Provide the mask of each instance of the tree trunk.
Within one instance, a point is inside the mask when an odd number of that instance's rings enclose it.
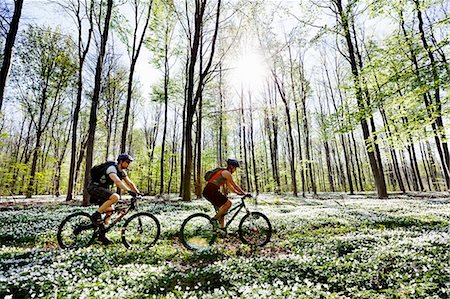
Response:
[[[74,188],[75,182],[75,173],[77,150],[76,152],[77,144],[77,140],[79,132],[78,130],[79,116],[81,108],[82,95],[83,89],[83,71],[85,59],[87,55],[92,36],[93,28],[93,15],[94,1],[91,2],[88,19],[89,18],[90,27],[89,32],[87,38],[87,43],[83,51],[82,46],[82,18],[80,15],[80,1],[78,1],[75,13],[77,21],[78,33],[78,51],[79,65],[77,83],[77,97],[75,107],[73,113],[72,133],[71,150],[71,154],[69,172],[68,189],[66,199],[67,202],[73,199]]]
[[[337,12],[339,15],[340,21],[343,28],[349,56],[349,60],[351,67],[356,93],[356,98],[360,111],[365,111],[365,105],[363,97],[363,92],[360,83],[360,76],[356,60],[355,53],[349,26],[349,19],[342,6],[342,0],[333,0],[337,8]],[[366,148],[372,172],[374,178],[378,196],[380,198],[387,198],[388,196],[384,176],[384,174],[380,168],[381,161],[377,161],[377,157],[375,152],[370,148],[374,145],[367,121],[366,117],[361,117],[360,121],[363,133],[363,136],[366,143]]]
[[[449,163],[443,143],[441,137],[446,135],[444,132],[443,136],[439,130],[439,125],[436,119],[431,125],[433,130],[436,146],[441,162],[441,166],[443,173],[444,178],[446,183],[447,189],[450,188],[450,182]],[[413,46],[412,42],[407,33],[403,16],[403,12],[400,8],[399,15],[401,28],[408,45],[410,54],[410,59],[414,66],[414,70],[419,82],[422,82],[422,77],[420,73],[420,69],[416,55],[416,51]],[[428,45],[424,35],[423,27],[423,23],[420,9],[418,1],[414,1],[418,15],[419,19],[419,28],[421,32],[421,39],[424,46],[428,54],[430,60],[433,61],[432,70],[434,79],[436,79],[434,76],[436,71],[434,63],[434,58],[433,54],[428,47]],[[424,101],[429,117],[434,118],[433,112],[434,108],[432,102],[431,97],[424,93],[423,97]],[[437,84],[437,89],[439,90],[439,84],[438,81],[434,83]],[[439,91],[437,93],[439,97]],[[438,113],[440,110],[438,108]]]
[[[1,113],[6,83],[8,74],[11,63],[12,52],[14,45],[19,25],[23,4],[24,0],[14,0],[15,4],[13,16],[11,21],[9,30],[6,37],[4,51],[2,56],[3,60],[2,65],[0,71],[0,111]]]
[[[403,194],[407,193],[406,192],[401,173],[399,166],[398,158],[395,149],[392,149],[392,147],[389,147],[390,152],[392,159],[395,176],[398,183],[399,187]],[[384,110],[385,109],[380,109],[380,112],[382,116],[385,128],[387,129],[387,137],[390,139],[392,135],[391,130],[389,126],[386,114]]]
[[[424,147],[422,142],[419,143],[420,151],[421,155],[424,169],[426,176],[426,180],[428,187],[428,191],[433,191],[432,185],[433,179],[432,179],[430,170],[429,166],[429,162],[426,156]]]
[[[148,26],[151,14],[152,7],[153,1],[149,1],[148,8],[140,38],[137,35],[139,25],[138,6],[135,2],[134,11],[134,25],[133,43],[132,47],[130,68],[128,84],[127,93],[127,99],[124,117],[121,139],[121,152],[124,153],[127,151],[126,146],[129,121],[133,89],[133,81],[136,64],[139,57],[142,46]]]
[[[450,159],[450,155],[447,142],[446,141],[447,139],[444,126],[442,115],[442,106],[440,98],[440,81],[439,75],[437,71],[436,59],[435,59],[432,47],[429,46],[425,35],[423,18],[422,17],[421,4],[419,0],[413,0],[417,14],[417,18],[419,22],[419,27],[420,37],[424,48],[428,56],[430,62],[433,80],[434,94],[434,104],[436,107],[437,118],[436,116],[437,133],[438,133],[442,143],[442,148],[447,168],[449,171]]]
[[[94,89],[93,93],[92,102],[89,121],[89,125],[87,146],[86,157],[86,164],[84,181],[83,204],[85,206],[89,205],[90,199],[87,189],[90,179],[90,170],[93,166],[94,154],[94,150],[95,134],[97,122],[97,110],[99,102],[101,85],[101,81],[104,58],[106,51],[106,46],[108,37],[110,21],[112,12],[113,0],[108,0],[107,9],[105,20],[103,33],[101,35],[99,54],[97,61],[95,73]]]
[[[168,52],[168,46],[166,42],[165,46],[165,50],[164,71],[164,124],[162,140],[161,149],[160,172],[160,190],[159,194],[162,195],[164,187],[164,172],[165,152],[165,148],[167,131],[168,113],[168,95],[169,75]]]
[[[300,167],[300,172],[302,187],[302,196],[305,197],[305,183],[306,185],[305,178],[305,169],[303,161],[302,139],[301,132],[301,126],[300,109],[299,109],[297,101],[295,101],[296,118],[298,137],[298,141],[299,157],[298,155]]]
[[[248,191],[251,187],[250,184],[249,171],[248,167],[249,163],[248,164],[247,149],[247,132],[246,127],[247,127],[245,114],[244,111],[244,104],[243,99],[244,97],[242,87],[241,88],[241,94],[240,98],[241,110],[240,108],[241,116],[241,125],[240,123],[241,129],[240,128],[241,134],[241,147],[244,158],[244,165],[245,183],[244,189]]]
[[[256,194],[259,194],[259,185],[258,181],[259,181],[257,169],[255,154],[254,134],[253,123],[253,110],[252,105],[251,96],[249,93],[250,119],[250,137],[251,155],[253,167],[253,170],[254,182]]]
[[[176,165],[177,147],[176,137],[177,127],[177,118],[175,117],[173,132],[172,141],[171,157],[170,170],[169,180],[167,186],[167,193],[170,193],[172,181],[172,178],[174,174],[174,170],[176,169]],[[175,110],[175,114],[176,116],[176,112]]]
[[[30,178],[27,190],[26,197],[27,198],[31,198],[31,197],[34,192],[36,171],[37,169],[37,163],[41,150],[41,141],[42,133],[39,129],[36,134],[36,140],[35,147],[33,153],[32,164],[30,172]]]
[[[215,26],[211,43],[209,60],[205,68],[200,71],[199,80],[200,83],[194,93],[195,71],[195,66],[197,61],[197,57],[204,53],[199,52],[204,20],[203,19],[206,7],[206,0],[196,0],[195,7],[194,30],[191,42],[190,53],[188,65],[187,79],[186,110],[185,137],[185,165],[182,186],[182,196],[184,201],[190,201],[192,196],[191,191],[192,161],[193,157],[192,140],[193,117],[194,117],[197,105],[204,88],[204,80],[209,73],[214,55],[218,32],[221,6],[221,0],[218,0],[215,21]]]
[[[291,118],[289,106],[284,89],[281,85],[275,73],[273,74],[277,88],[285,107],[285,111],[286,115],[288,130],[288,138],[290,153],[289,151],[290,163],[291,178],[292,190],[293,194],[296,198],[298,195],[296,178],[295,159],[294,146],[294,142],[292,132],[293,131]]]

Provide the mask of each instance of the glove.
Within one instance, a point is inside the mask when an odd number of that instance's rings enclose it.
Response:
[[[248,193],[246,194],[244,194],[244,198],[252,198],[252,194]]]

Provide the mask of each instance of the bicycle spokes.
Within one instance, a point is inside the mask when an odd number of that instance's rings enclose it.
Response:
[[[93,241],[96,228],[92,223],[90,215],[84,212],[77,212],[66,217],[62,222],[58,229],[57,237],[59,246],[62,248],[80,248],[89,246]]]
[[[180,235],[183,245],[189,249],[196,250],[202,250],[206,249],[212,245],[216,238],[216,232],[210,220],[210,217],[205,214],[201,213],[197,213],[190,216],[183,222],[181,229]]]
[[[134,215],[127,220],[124,225],[122,229],[122,239],[123,243],[127,248],[140,249],[147,249],[155,244],[159,237],[160,231],[160,225],[158,220],[151,213],[142,212]]]
[[[243,243],[256,246],[263,246],[269,242],[272,232],[272,228],[270,223],[267,217],[263,214],[259,212],[253,212],[245,215],[242,219],[239,226],[239,235]]]

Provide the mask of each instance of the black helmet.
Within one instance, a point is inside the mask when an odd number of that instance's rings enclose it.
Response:
[[[240,167],[239,162],[237,160],[233,159],[228,159],[227,162],[227,164],[235,167]]]
[[[132,157],[129,155],[125,153],[123,153],[119,155],[117,159],[118,162],[123,161],[127,161],[127,160],[131,162],[132,161],[134,160],[133,157]]]

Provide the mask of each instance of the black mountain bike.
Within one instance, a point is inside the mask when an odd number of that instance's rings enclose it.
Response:
[[[97,225],[92,222],[90,213],[79,211],[71,214],[64,218],[58,228],[57,237],[59,246],[64,249],[73,249],[87,247],[93,243],[97,238],[103,229],[105,234],[110,230],[127,215],[130,211],[137,210],[137,200],[141,198],[140,194],[132,197],[130,201],[123,202],[119,202],[110,213],[119,215],[107,226],[103,224]],[[157,218],[152,214],[148,212],[137,212],[127,219],[124,223],[121,229],[121,236],[122,242],[127,248],[134,249],[146,249],[152,247],[157,241],[160,235],[160,224]]]
[[[185,247],[192,250],[202,250],[206,249],[212,245],[216,239],[218,234],[226,234],[228,228],[242,209],[245,213],[240,221],[238,228],[239,239],[245,244],[262,247],[269,242],[272,234],[272,227],[270,221],[263,213],[255,211],[249,211],[245,203],[245,198],[251,197],[251,195],[246,195],[241,198],[241,202],[229,210],[227,214],[231,214],[234,210],[235,212],[227,222],[224,229],[214,227],[211,220],[211,217],[204,213],[196,213],[189,216],[183,221],[180,231],[180,240]]]

